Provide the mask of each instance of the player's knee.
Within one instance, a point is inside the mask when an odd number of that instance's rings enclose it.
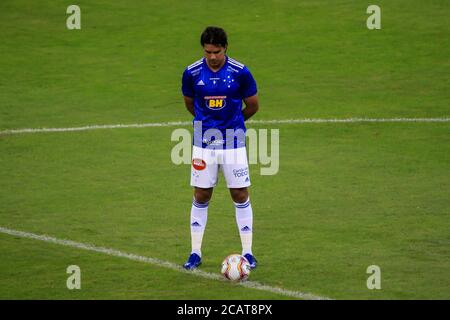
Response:
[[[212,194],[212,189],[208,189],[196,188],[194,194],[195,200],[199,203],[206,203],[210,201]]]
[[[248,192],[247,188],[244,188],[240,189],[230,189],[231,195],[232,198],[235,203],[243,203],[247,201],[248,199]]]

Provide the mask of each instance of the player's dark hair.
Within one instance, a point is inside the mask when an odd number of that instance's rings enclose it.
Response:
[[[210,44],[218,46],[226,47],[228,44],[227,39],[227,35],[224,29],[223,29],[219,27],[212,26],[208,26],[203,32],[200,40],[202,47],[206,44]]]

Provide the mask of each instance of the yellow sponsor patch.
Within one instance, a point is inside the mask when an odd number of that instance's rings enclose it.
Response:
[[[211,99],[213,100],[209,100],[209,107],[215,108],[219,108],[223,107],[223,99]]]
[[[205,96],[205,98],[206,106],[211,109],[220,109],[226,106],[226,96]]]

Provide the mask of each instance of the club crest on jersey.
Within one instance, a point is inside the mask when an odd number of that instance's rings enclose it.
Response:
[[[218,110],[224,108],[226,105],[226,96],[204,96],[206,107],[213,110]]]

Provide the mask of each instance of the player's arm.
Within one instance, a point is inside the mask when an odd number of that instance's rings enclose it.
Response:
[[[259,103],[257,94],[252,96],[248,97],[243,100],[246,106],[242,111],[244,118],[245,121],[251,117],[257,112],[259,108]]]
[[[188,111],[195,117],[194,104],[195,90],[194,88],[192,75],[187,69],[183,72],[182,81],[182,91],[184,99],[185,105]]]
[[[194,99],[190,97],[184,96],[184,99],[185,105],[188,111],[195,117],[194,106]]]

